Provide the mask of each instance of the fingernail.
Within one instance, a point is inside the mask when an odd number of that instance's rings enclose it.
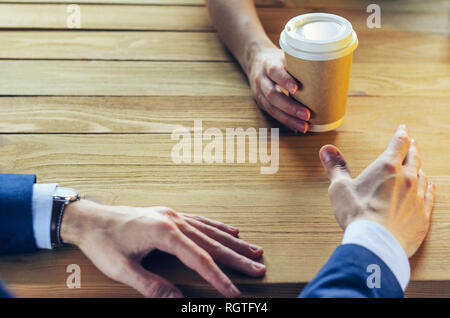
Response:
[[[250,245],[250,249],[254,252],[259,252],[261,249],[261,247],[254,245]]]
[[[331,147],[327,147],[326,150],[322,151],[321,152],[321,159],[325,162],[327,162],[332,161],[333,157],[337,157],[339,154],[339,152],[335,149],[337,148]]]
[[[240,295],[240,291],[236,288],[236,285],[235,287],[233,283],[230,288],[231,294],[234,296],[232,297],[236,297]]]
[[[299,110],[298,112],[297,110],[296,116],[300,119],[307,121],[310,119],[310,115],[309,111],[305,110]]]
[[[151,297],[156,298],[160,298],[167,297],[168,293],[168,289],[164,286],[160,286],[162,287],[158,287]]]
[[[309,125],[309,124],[305,122],[303,123],[298,123],[296,126],[297,130],[303,134],[304,134],[308,131]]]
[[[178,291],[174,290],[170,290],[170,291],[167,296],[167,298],[181,298],[182,296]]]
[[[296,84],[290,84],[291,89],[290,90],[291,94],[295,94],[298,90],[298,85]]]
[[[237,228],[229,225],[227,226],[230,231],[236,232],[239,230]]]
[[[253,267],[258,270],[260,270],[266,267],[264,266],[266,265],[259,263],[253,263]]]

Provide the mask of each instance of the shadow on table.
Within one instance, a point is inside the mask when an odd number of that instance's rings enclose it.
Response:
[[[156,250],[145,257],[141,264],[148,270],[167,279],[177,285],[186,297],[221,297],[221,295],[208,283],[195,272],[189,269],[175,257],[167,253]],[[264,278],[253,278],[228,269],[223,269],[226,274],[234,281],[242,293],[242,297],[296,297],[305,285],[301,283],[263,283]]]

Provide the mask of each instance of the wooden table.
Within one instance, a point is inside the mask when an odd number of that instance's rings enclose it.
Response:
[[[335,132],[297,136],[281,129],[279,172],[273,175],[259,174],[259,164],[174,164],[170,156],[172,147],[171,132],[180,126],[192,129],[195,119],[202,119],[204,128],[273,127],[278,125],[260,112],[253,101],[245,76],[217,38],[202,0],[77,0],[81,7],[81,30],[68,30],[66,24],[68,0],[0,0],[0,156],[0,171],[4,173],[36,173],[40,182],[54,182],[77,189],[87,197],[108,204],[139,205],[165,205],[180,211],[200,214],[234,224],[241,229],[241,237],[264,247],[268,276],[258,280],[230,273],[246,296],[295,296],[320,268],[341,240],[342,232],[335,222],[327,195],[328,182],[318,160],[318,151],[323,144],[332,143],[343,149],[355,176],[382,152],[396,126],[405,122],[420,146],[424,170],[438,186],[431,230],[421,249],[412,260],[412,281],[407,291],[408,296],[450,296],[450,171],[449,166],[450,132],[449,92],[450,84],[448,22],[444,1],[377,1],[382,9],[382,29],[369,29],[366,25],[366,1],[290,1],[260,0],[258,10],[267,31],[275,42],[287,19],[299,14],[314,11],[326,11],[344,16],[352,22],[361,43],[354,57],[347,112],[344,124]],[[68,297],[139,296],[134,290],[108,279],[76,248],[68,247],[58,251],[42,251],[35,254],[0,257],[0,275],[19,296]],[[152,257],[149,268],[177,283],[187,296],[218,296],[203,280],[167,255]],[[81,289],[68,289],[66,267],[70,264],[81,265]]]

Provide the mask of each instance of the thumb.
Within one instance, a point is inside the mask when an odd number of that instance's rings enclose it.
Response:
[[[330,181],[336,180],[338,178],[351,178],[350,171],[349,167],[342,154],[336,146],[330,145],[325,145],[320,149],[319,154],[320,159]]]
[[[122,274],[121,281],[126,284],[132,287],[138,291],[146,297],[151,298],[179,298],[183,297],[182,292],[171,283],[165,279],[144,269],[140,264],[132,262]]]

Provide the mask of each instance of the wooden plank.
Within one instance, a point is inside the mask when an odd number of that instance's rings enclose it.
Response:
[[[214,61],[234,61],[227,52],[215,33],[179,32],[155,32],[137,31],[133,32],[121,31],[94,31],[90,32],[78,31],[8,31],[2,30],[0,34],[0,59],[74,59],[117,60]],[[450,42],[449,38],[442,36],[381,29],[374,32],[366,32],[359,35],[360,44],[354,56],[354,63],[400,63],[404,64],[431,63],[449,63],[448,49]],[[279,34],[269,34],[274,43],[278,43]]]
[[[365,10],[369,4],[374,2],[370,0],[282,0],[254,0],[257,6],[277,7],[304,8],[320,10],[336,8]],[[200,6],[205,4],[205,0],[13,0],[0,0],[0,3],[37,3],[44,4],[48,3],[57,4],[63,3],[72,4],[124,4],[131,5],[135,4],[144,5],[196,5]],[[398,1],[384,0],[380,0],[376,3],[381,7],[382,11],[396,11],[421,12],[440,11],[445,10],[446,0],[430,0],[425,3],[421,0],[409,0],[407,4]]]
[[[214,31],[206,8],[202,6],[151,6],[129,5],[81,5],[81,29],[144,30],[209,31]],[[0,28],[12,28],[67,29],[67,4],[11,4],[2,3],[0,7]],[[448,18],[445,10],[440,10],[436,12],[410,12],[400,11],[383,13],[382,27],[398,29],[411,32],[430,32],[448,35]],[[270,33],[278,33],[289,19],[300,14],[317,11],[311,8],[259,8],[258,12],[266,29]],[[368,14],[365,10],[354,9],[330,8],[328,12],[340,15],[350,20],[358,33],[364,31],[374,31],[376,30],[367,28],[366,21]]]
[[[112,281],[104,284],[82,284],[82,289],[68,289],[63,283],[59,282],[55,284],[18,284],[14,283],[9,286],[18,296],[23,297],[85,297],[89,298],[100,297],[142,297],[135,290],[124,285]],[[295,298],[306,285],[305,283],[284,283],[280,284],[272,283],[259,283],[255,282],[254,284],[237,284],[243,297],[282,298]],[[411,281],[406,289],[405,294],[405,298],[450,298],[450,281]],[[177,285],[186,297],[221,297],[221,295],[209,285],[205,284],[187,285]],[[61,280],[67,278],[61,275]]]
[[[280,142],[280,167],[278,173],[271,175],[259,174],[259,164],[224,164],[220,165],[174,164],[171,159],[171,149],[175,143],[168,134],[159,135],[3,135],[1,141],[2,160],[0,171],[11,173],[37,173],[40,182],[55,182],[79,189],[84,196],[110,204],[166,205],[178,210],[213,217],[237,226],[241,229],[243,238],[265,247],[264,263],[268,266],[268,276],[260,281],[270,283],[303,282],[310,280],[340,241],[342,234],[334,219],[327,195],[328,183],[317,157],[317,152],[324,143],[335,143],[344,153],[355,176],[380,154],[390,138],[394,125],[379,130],[367,129],[368,121],[364,130],[343,129],[333,133],[304,136],[282,136]],[[417,133],[415,126],[410,131],[420,144],[424,168],[431,180],[437,184],[437,194],[431,229],[423,247],[412,261],[414,280],[450,280],[450,250],[447,243],[450,238],[450,179],[447,162],[435,158],[442,158],[442,150],[450,147],[449,130],[439,127],[424,133]],[[53,283],[52,273],[65,264],[81,263],[85,275],[100,283],[97,271],[76,249],[60,255],[56,252],[1,257],[0,275],[33,283]],[[160,265],[154,264],[149,267],[179,283],[199,283],[198,277],[191,272],[182,270],[180,264],[163,258]],[[236,281],[243,283],[256,282],[249,278],[234,274]],[[29,273],[42,273],[31,277],[22,274],[26,268]]]
[[[45,4],[102,4],[115,4],[138,5],[182,5],[190,6],[194,5],[201,6],[205,4],[205,0],[0,0],[0,3],[22,3]],[[262,0],[265,1],[273,1],[271,0]]]
[[[101,60],[159,60],[228,61],[232,61],[215,33],[193,32],[145,32],[137,31],[133,32],[119,31],[111,32],[95,31],[91,32],[77,31],[0,31],[0,58],[5,59],[86,59]]]
[[[2,118],[0,122],[0,133],[7,133],[171,133],[175,128],[184,127],[192,130],[194,119],[202,120],[204,128],[216,127],[223,130],[229,127],[241,127],[245,129],[252,127],[277,127],[277,123],[261,112],[251,97],[167,97],[162,97],[0,97],[0,109],[2,109]],[[405,123],[418,134],[438,133],[449,134],[448,122],[450,122],[450,116],[448,112],[448,97],[376,97],[350,96],[348,100],[347,112],[344,123],[340,130],[360,132],[367,129],[367,123],[371,124],[370,130],[388,133],[390,129],[401,122]],[[287,130],[282,130],[281,134],[288,134]]]
[[[250,91],[244,75],[235,63],[191,62],[150,62],[138,61],[134,62],[122,61],[65,61],[1,60],[0,65],[3,75],[0,79],[0,95],[108,95],[121,96],[125,95],[146,96],[250,96]],[[450,78],[450,65],[446,64],[424,63],[409,67],[401,64],[355,63],[352,68],[352,77],[349,90],[361,95],[386,96],[447,96]]]
[[[205,6],[205,0],[13,0],[0,0],[0,3],[21,3],[44,4],[59,4],[63,3],[72,4],[114,4],[137,5],[166,5],[189,6]],[[255,4],[260,7],[272,7],[293,6],[291,5],[297,6],[301,4],[297,4],[289,3],[289,1],[283,0],[255,0]]]
[[[358,35],[369,33],[376,34],[382,29],[387,30],[399,30],[407,32],[434,33],[448,36],[448,17],[445,10],[440,10],[436,12],[412,12],[404,11],[382,12],[381,29],[374,28],[371,29],[367,27],[367,19],[369,15],[365,10],[355,9],[353,10],[340,7],[335,9],[331,8],[326,10],[328,13],[337,14],[349,20]],[[267,33],[280,33],[288,20],[297,15],[312,12],[322,11],[313,9],[270,8],[261,8],[257,11]]]
[[[197,31],[213,31],[206,7],[174,6],[146,6],[132,5],[128,6],[118,5],[81,5],[81,28],[86,29],[109,29],[132,30],[160,30]],[[67,29],[67,5],[59,4],[0,4],[0,28],[37,28],[60,29]]]
[[[319,10],[342,9],[347,9],[358,10],[365,12],[368,5],[374,3],[372,0],[281,0],[283,6],[291,8],[305,8]],[[398,11],[403,12],[438,12],[446,9],[446,0],[430,0],[426,2],[419,0],[408,0],[408,2],[385,0],[380,0],[375,3],[380,6],[382,14],[387,11],[388,12]]]
[[[205,0],[13,0],[0,0],[0,3],[21,3],[44,4],[62,4],[60,3],[69,4],[114,4],[137,5],[166,5],[189,6],[205,6]],[[292,4],[285,0],[255,0],[255,4],[260,7],[280,7],[284,6],[301,5],[299,4]]]
[[[225,63],[153,62],[75,61],[5,61],[0,61],[0,67],[4,76],[0,79],[0,95],[94,95],[173,96],[193,96],[197,95],[206,96],[246,96],[250,94],[245,78],[235,63]]]
[[[450,46],[450,39],[442,35],[433,35],[426,33],[414,33],[392,29],[383,29],[385,28],[371,32],[367,31],[358,33],[359,44],[357,49],[354,54],[353,63],[401,63],[402,65],[428,63],[449,63],[449,58],[448,49]],[[270,33],[269,36],[274,43],[279,44],[280,33]]]

